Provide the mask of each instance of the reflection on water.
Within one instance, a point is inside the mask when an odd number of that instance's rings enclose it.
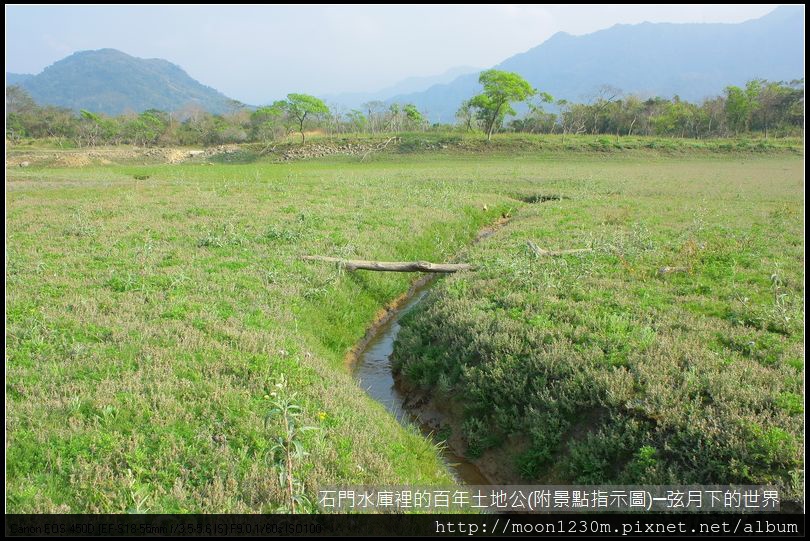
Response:
[[[430,433],[429,427],[423,425],[412,415],[403,409],[402,405],[405,397],[396,389],[391,366],[391,357],[395,340],[401,327],[399,323],[400,318],[418,304],[428,291],[428,285],[415,293],[397,312],[389,321],[379,327],[375,335],[360,354],[354,367],[354,374],[360,386],[373,398],[382,404],[403,424],[416,423],[427,437]],[[473,464],[446,448],[442,455],[458,481],[471,485],[485,485],[490,483]]]

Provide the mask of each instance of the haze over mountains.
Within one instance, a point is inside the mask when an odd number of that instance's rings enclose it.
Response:
[[[625,92],[646,96],[679,97],[691,101],[722,93],[727,85],[742,85],[749,79],[790,80],[804,77],[804,8],[784,6],[761,18],[738,24],[688,24],[646,23],[635,25],[616,25],[608,29],[581,36],[557,33],[539,46],[503,61],[494,68],[519,73],[535,87],[559,99],[588,102],[602,85],[609,85]],[[453,122],[455,112],[462,101],[480,92],[476,74],[461,76],[450,84],[435,86],[423,92],[394,96],[393,101],[413,103],[426,112],[433,121]]]
[[[790,80],[804,77],[804,6],[783,6],[761,18],[737,24],[685,24],[651,23],[620,25],[582,36],[558,33],[533,49],[506,59],[494,68],[520,73],[535,87],[560,99],[588,101],[603,84],[644,96],[656,95],[694,100],[722,93],[724,87],[759,77],[772,80]],[[193,103],[214,113],[226,112],[232,104],[228,97],[194,80],[179,67],[165,60],[136,58],[112,49],[76,53],[50,66],[37,75],[6,73],[6,83],[23,85],[38,103],[117,114],[148,109],[176,110]],[[378,92],[338,94],[324,97],[328,102],[356,109],[364,102],[375,100],[416,104],[434,122],[452,122],[459,103],[480,91],[477,69],[457,68],[434,78],[411,78]],[[281,96],[268,96],[269,103]]]
[[[424,91],[436,85],[450,83],[461,76],[469,74],[479,74],[481,69],[467,66],[460,66],[448,70],[441,74],[434,76],[410,77],[376,92],[356,92],[324,95],[320,96],[326,102],[340,105],[352,109],[360,109],[364,103],[372,101],[386,101],[400,95]]]

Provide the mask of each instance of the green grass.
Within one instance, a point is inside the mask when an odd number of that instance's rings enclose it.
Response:
[[[320,428],[301,436],[308,454],[297,472],[310,496],[322,485],[341,483],[446,483],[450,479],[433,444],[399,424],[355,385],[342,360],[381,306],[407,289],[411,275],[341,272],[332,266],[300,262],[299,255],[316,254],[384,260],[447,260],[469,243],[478,229],[511,209],[515,222],[474,250],[473,258],[486,267],[483,273],[443,281],[431,306],[440,307],[445,298],[471,303],[470,315],[556,339],[567,331],[580,338],[581,354],[626,373],[636,362],[638,344],[657,350],[698,351],[716,371],[694,375],[722,382],[721,407],[761,406],[760,418],[741,411],[751,443],[752,468],[793,447],[801,422],[803,364],[801,294],[802,158],[755,156],[684,158],[614,154],[480,156],[416,153],[369,160],[339,159],[283,164],[257,162],[239,165],[112,165],[70,169],[33,167],[7,169],[6,364],[7,494],[8,512],[256,512],[276,510],[285,499],[268,455],[278,427],[264,428],[269,395],[282,373],[303,409],[302,424]],[[534,262],[522,248],[528,235],[546,248],[592,243],[602,247],[596,257]],[[646,363],[638,378],[679,377],[676,368]],[[693,264],[693,274],[658,279],[657,265]],[[549,191],[573,198],[530,205],[515,199]],[[639,409],[664,408],[679,389],[664,388],[662,402],[642,401]],[[474,322],[456,319],[448,322],[464,338]],[[639,451],[639,469],[666,450]],[[707,245],[690,257],[684,245],[689,240]],[[734,386],[745,373],[742,390]]]
[[[525,481],[632,484],[718,483],[777,484],[793,499],[802,493],[803,444],[804,209],[801,161],[787,159],[602,164],[550,163],[539,173],[538,192],[568,196],[524,207],[509,226],[472,250],[470,259],[482,270],[445,279],[405,321],[396,346],[396,365],[410,382],[433,391],[440,401],[452,400],[465,412],[456,429],[463,433],[469,456],[509,462],[514,475]],[[539,259],[526,245],[527,239],[546,249],[592,247],[594,252]],[[658,275],[664,266],[686,267],[687,273]],[[520,453],[512,453],[515,440],[522,441]]]
[[[9,169],[7,204],[7,355],[8,503],[13,511],[127,511],[137,498],[150,511],[264,511],[283,501],[277,480],[265,459],[272,437],[262,427],[268,406],[263,397],[283,373],[300,396],[306,423],[323,429],[305,436],[309,459],[302,467],[310,494],[325,483],[434,483],[450,481],[434,447],[415,430],[406,432],[377,404],[364,396],[343,367],[343,357],[384,303],[407,289],[411,276],[345,274],[330,265],[301,263],[300,254],[326,254],[365,258],[444,260],[468,243],[476,231],[513,203],[494,180],[479,181],[471,174],[479,165],[465,164],[467,180],[443,164],[400,166],[332,162],[283,165],[215,166],[117,166],[75,169]],[[133,174],[149,174],[149,181],[134,180]]]
[[[516,133],[499,134],[488,142],[484,134],[468,133],[417,132],[401,134],[393,150],[400,153],[432,151],[447,153],[467,152],[472,153],[508,154],[513,156],[516,152],[554,155],[565,154],[613,154],[620,153],[626,156],[635,154],[648,155],[653,154],[666,155],[695,156],[703,154],[733,154],[738,153],[753,154],[762,153],[771,154],[776,153],[799,154],[803,152],[802,139],[793,137],[764,139],[759,137],[719,138],[701,140],[684,138],[633,136],[587,135],[531,134]]]

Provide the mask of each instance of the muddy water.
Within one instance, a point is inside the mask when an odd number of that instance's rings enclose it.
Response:
[[[391,357],[395,340],[400,330],[399,320],[423,299],[430,287],[436,281],[432,281],[414,291],[410,297],[398,308],[390,319],[378,327],[375,333],[359,353],[353,367],[353,372],[360,386],[373,398],[384,405],[402,424],[412,423],[418,425],[426,437],[431,437],[431,429],[410,413],[404,409],[403,404],[406,398],[396,387],[392,370]],[[486,485],[491,483],[472,463],[445,447],[443,457],[450,470],[459,482],[470,485]]]

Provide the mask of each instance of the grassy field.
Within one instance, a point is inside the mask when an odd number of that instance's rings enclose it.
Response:
[[[721,162],[593,163],[555,163],[536,169],[538,193],[563,196],[525,207],[504,231],[473,249],[470,259],[481,271],[453,276],[441,282],[419,309],[408,314],[395,351],[397,368],[408,383],[431,393],[458,421],[445,427],[444,438],[456,436],[471,457],[478,458],[482,468],[514,482],[605,484],[701,484],[710,483],[775,484],[794,500],[803,494],[804,240],[802,163],[797,160],[732,160]],[[594,251],[554,257],[539,256],[527,246],[527,239],[547,250],[590,247]],[[683,272],[659,273],[663,267],[676,267]]]
[[[413,325],[436,339],[459,338],[444,351],[449,368],[441,389],[458,391],[470,406],[469,436],[481,452],[499,442],[476,436],[475,424],[511,419],[496,432],[500,436],[557,417],[564,432],[569,398],[615,411],[631,401],[642,420],[657,412],[667,420],[673,404],[700,419],[715,415],[717,433],[749,438],[723,447],[752,445],[755,462],[736,465],[779,477],[794,470],[801,449],[803,390],[803,190],[801,157],[745,154],[674,158],[653,152],[539,155],[415,154],[286,163],[200,164],[7,169],[6,361],[7,495],[8,512],[254,512],[278,510],[286,501],[271,455],[281,424],[266,417],[273,404],[286,400],[302,407],[301,423],[317,428],[300,436],[306,454],[295,463],[305,495],[328,483],[444,483],[450,480],[434,446],[415,429],[404,429],[354,384],[341,360],[383,304],[406,290],[412,275],[342,272],[332,266],[301,263],[299,255],[315,254],[386,260],[447,260],[469,243],[479,229],[507,212],[515,219],[472,253],[485,272],[445,280]],[[561,391],[560,410],[497,411],[497,420],[475,408],[476,400],[505,389],[478,387],[474,379],[488,368],[509,374],[521,357],[500,346],[510,332],[512,345],[537,352],[536,338],[559,354],[565,374],[574,374],[578,358],[602,379]],[[546,261],[532,259],[523,247],[528,237],[547,248],[594,245],[595,255]],[[533,452],[520,457],[531,476],[543,470],[543,450],[553,449],[553,436],[532,434]],[[478,372],[461,369],[471,343],[487,357]],[[434,386],[440,378],[432,355],[425,355],[420,384]],[[654,272],[662,265],[689,265],[690,273],[658,278]],[[571,199],[534,204],[519,200],[543,193],[565,194]],[[479,341],[468,342],[476,325],[506,326],[504,336],[482,331]],[[565,376],[559,386],[533,390],[529,404],[566,386]],[[656,459],[665,451],[652,441],[642,453]],[[409,335],[414,351],[426,345],[419,332]],[[440,312],[448,315],[445,333],[435,327]],[[710,404],[700,393],[719,392]],[[679,451],[693,441],[676,439]],[[623,454],[638,442],[617,446]],[[594,397],[575,394],[593,388]]]

